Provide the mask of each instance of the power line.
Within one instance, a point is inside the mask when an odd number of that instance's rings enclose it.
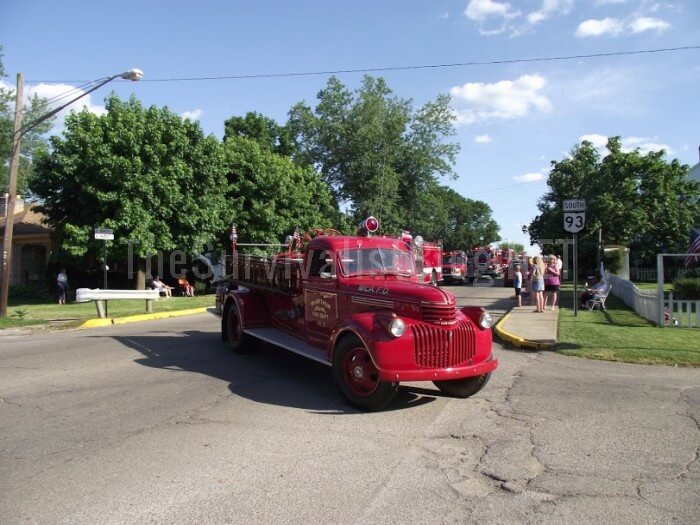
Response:
[[[612,52],[548,57],[538,57],[484,61],[475,61],[451,63],[377,67],[373,68],[344,69],[301,72],[267,73],[211,76],[205,77],[178,77],[154,79],[143,78],[140,82],[174,82],[251,79],[296,77],[330,75],[339,74],[385,72],[462,67],[502,65],[524,63],[563,61],[609,57],[627,56],[695,50],[700,49],[700,45],[630,51],[616,51]],[[61,83],[84,82],[84,80],[33,80],[27,82]]]

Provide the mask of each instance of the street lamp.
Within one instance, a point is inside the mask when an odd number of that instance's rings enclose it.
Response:
[[[0,317],[6,317],[7,313],[13,230],[16,195],[16,182],[19,162],[20,144],[21,137],[42,122],[50,118],[71,104],[117,78],[128,80],[137,81],[143,77],[143,71],[135,68],[130,70],[95,81],[96,85],[62,105],[52,110],[23,126],[21,124],[22,111],[23,77],[21,73],[17,73],[17,81],[15,113],[12,142],[12,153],[10,164],[8,187],[8,198],[5,213],[5,225],[2,256],[2,268],[0,274]]]

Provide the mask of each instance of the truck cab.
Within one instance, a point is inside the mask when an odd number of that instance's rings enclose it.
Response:
[[[459,250],[447,251],[443,253],[443,261],[442,265],[443,273],[443,280],[447,283],[457,283],[462,284],[469,278],[469,266],[467,254],[463,251]]]
[[[379,410],[391,402],[401,381],[432,381],[443,392],[458,397],[468,397],[481,390],[498,364],[492,355],[491,316],[480,307],[458,308],[454,296],[447,291],[423,283],[411,247],[399,238],[337,235],[323,233],[312,238],[298,251],[290,250],[267,259],[236,254],[228,259],[231,285],[222,300],[222,337],[236,353],[251,351],[260,340],[267,341],[332,367],[334,378],[341,393],[351,405],[367,410]]]

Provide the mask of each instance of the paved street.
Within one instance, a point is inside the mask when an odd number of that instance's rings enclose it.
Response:
[[[100,329],[0,336],[0,514],[2,523],[467,523],[697,523],[700,519],[700,430],[700,374],[694,369],[629,365],[562,357],[554,354],[495,349],[501,364],[486,388],[471,400],[445,398],[430,384],[406,384],[388,411],[368,415],[347,407],[337,394],[328,368],[269,347],[249,356],[232,355],[219,341],[218,317],[202,315]],[[460,303],[506,301],[506,290],[459,288]]]

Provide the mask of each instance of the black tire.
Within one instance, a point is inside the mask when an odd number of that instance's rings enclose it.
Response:
[[[343,338],[336,346],[333,357],[333,376],[342,396],[352,405],[358,408],[369,411],[377,411],[386,407],[394,398],[398,390],[399,382],[387,382],[379,380],[377,368],[372,361],[368,350],[358,338],[353,336]]]
[[[227,334],[227,338],[231,351],[237,354],[242,354],[249,353],[254,350],[257,344],[257,339],[248,335],[243,333],[237,307],[234,303],[227,310],[225,318]]]
[[[433,382],[440,390],[442,392],[453,397],[462,398],[467,398],[477,393],[486,386],[491,376],[491,372],[483,375],[477,376],[454,380],[435,381]]]
[[[437,273],[434,269],[431,274],[430,285],[437,287],[438,285],[438,278]]]

